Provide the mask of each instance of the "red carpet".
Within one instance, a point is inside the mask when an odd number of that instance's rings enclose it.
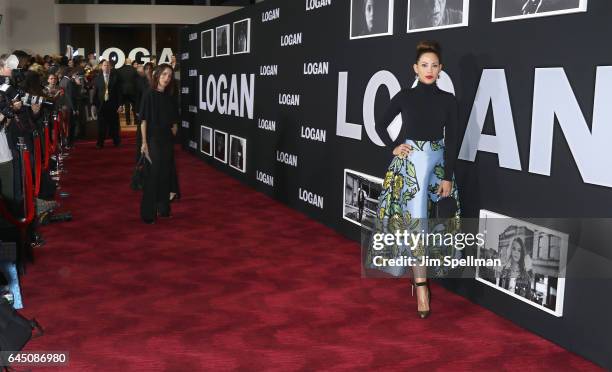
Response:
[[[25,315],[34,316],[46,327],[46,336],[32,340],[25,349],[31,351],[69,351],[69,366],[33,368],[37,371],[124,371],[323,370],[400,370],[404,371],[457,370],[599,370],[593,364],[436,285],[433,286],[432,315],[426,320],[416,319],[416,303],[406,281],[361,279],[358,244],[222,174],[189,154],[176,150],[183,199],[172,205],[174,217],[147,226],[138,220],[140,194],[129,189],[135,146],[126,143],[121,147],[96,150],[92,144],[80,144],[66,162],[69,173],[64,176],[62,187],[72,195],[61,203],[74,214],[74,221],[46,226],[43,231],[47,244],[36,250],[36,261],[22,281]]]

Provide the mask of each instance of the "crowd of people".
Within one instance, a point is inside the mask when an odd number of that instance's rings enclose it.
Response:
[[[142,200],[141,215],[144,222],[152,224],[157,216],[170,217],[169,202],[179,197],[178,186],[172,143],[177,130],[179,111],[177,85],[175,81],[176,59],[174,55],[170,64],[155,65],[155,57],[145,63],[128,60],[120,68],[114,68],[112,60],[96,59],[95,54],[70,58],[63,56],[34,56],[18,50],[10,54],[0,54],[0,248],[4,242],[17,242],[22,249],[18,249],[17,267],[23,270],[25,262],[33,260],[33,248],[45,243],[36,227],[46,222],[59,205],[56,201],[57,175],[53,174],[61,158],[60,153],[70,150],[78,139],[84,139],[88,134],[88,110],[97,120],[97,148],[102,149],[107,138],[111,138],[115,147],[121,144],[119,115],[124,114],[126,125],[137,125],[136,159],[146,156],[150,162]],[[28,209],[25,205],[32,192],[25,188],[28,176],[37,186],[33,201],[36,216],[27,222]],[[24,157],[24,148],[30,153],[29,172]],[[43,169],[41,160],[46,153],[48,164]],[[167,108],[160,112],[158,105]],[[144,115],[139,111],[144,105]],[[28,226],[17,226],[21,222]]]

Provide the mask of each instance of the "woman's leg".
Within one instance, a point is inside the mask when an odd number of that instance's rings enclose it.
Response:
[[[172,181],[171,185],[170,194],[171,199],[178,198],[180,198],[180,192],[178,180],[178,175],[177,171],[176,162],[174,158],[173,157],[172,166]]]
[[[147,170],[145,178],[141,203],[141,218],[146,222],[154,221],[157,213],[157,196],[159,192],[159,188],[160,184],[159,180],[161,172],[161,158],[160,154],[161,150],[159,144],[153,141],[149,141],[148,145],[149,147],[149,153],[152,163],[147,163],[148,170]]]
[[[140,122],[141,121],[137,120],[136,125],[136,160],[137,162],[140,158],[141,154],[142,140],[142,135]]]
[[[436,153],[432,152],[428,144],[425,144],[422,150],[413,151],[409,157],[414,165],[414,173],[418,186],[418,190],[412,199],[407,203],[406,208],[410,213],[413,219],[417,219],[418,222],[413,230],[416,233],[424,234],[422,240],[426,238],[428,231],[428,208],[430,187],[431,179],[437,159]],[[417,285],[417,305],[418,311],[429,311],[429,297],[428,288],[424,285]],[[414,280],[415,283],[423,283],[427,281],[427,269],[426,265],[416,265],[412,267]],[[420,262],[420,258],[427,257],[427,244],[418,244],[412,252],[414,257]]]
[[[160,168],[158,178],[158,192],[156,196],[157,208],[160,215],[166,217],[170,215],[170,202],[169,198],[172,182],[172,172],[174,159],[173,154],[173,147],[172,143],[167,143],[160,145]]]

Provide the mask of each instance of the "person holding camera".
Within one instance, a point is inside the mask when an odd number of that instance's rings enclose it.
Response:
[[[85,112],[86,110],[86,104],[88,100],[88,95],[85,78],[85,69],[80,65],[75,68],[72,75],[72,79],[75,84],[74,101],[75,106],[74,115],[74,120],[71,124],[70,137],[70,144],[72,145],[76,138],[76,134],[78,131],[78,137],[82,139],[85,138],[86,122]],[[82,62],[78,63],[82,65]]]
[[[41,106],[37,104],[33,104],[29,107],[25,106],[16,92],[15,82],[12,78],[14,69],[18,66],[18,59],[13,55],[5,55],[0,56],[0,76],[5,80],[0,88],[0,120],[1,124],[0,135],[0,185],[2,196],[11,204],[23,197],[20,188],[15,187],[16,175],[21,173],[21,164],[14,161],[18,156],[17,142],[19,137],[23,137],[26,144],[31,136],[34,127],[32,123],[39,119]],[[32,145],[30,141],[28,149],[32,150]]]
[[[69,148],[72,144],[73,135],[77,110],[78,87],[72,77],[74,72],[73,68],[66,66],[61,66],[58,71],[59,87],[63,90],[63,94],[60,98],[59,103],[60,110],[68,123],[68,133],[66,133]]]
[[[0,89],[0,121],[0,192],[3,198],[12,201],[14,197],[13,158],[11,149],[9,145],[6,133],[6,129],[10,124],[10,119],[6,116],[13,112],[21,109],[21,101],[13,101],[12,98],[7,96],[5,91]],[[7,55],[5,54],[0,57],[0,77],[2,77],[1,84],[7,84],[12,74],[12,70],[18,66],[18,59],[13,55]]]

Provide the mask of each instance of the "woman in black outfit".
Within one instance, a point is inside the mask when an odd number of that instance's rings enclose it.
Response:
[[[403,89],[393,97],[381,121],[377,120],[376,131],[385,144],[394,148],[393,153],[394,157],[386,173],[380,197],[376,225],[392,233],[398,230],[405,230],[409,233],[423,231],[427,233],[427,220],[432,203],[444,197],[452,196],[458,200],[453,174],[457,156],[458,134],[458,112],[456,98],[451,94],[440,90],[436,83],[442,67],[440,49],[437,42],[428,41],[418,43],[416,61],[413,67],[418,79],[418,85],[412,89]],[[421,244],[414,246],[406,246],[402,245],[391,247],[391,255],[411,256],[417,260],[417,265],[412,267],[414,279],[414,283],[417,287],[417,314],[422,318],[429,316],[429,291],[426,278],[426,267],[418,265],[419,259],[427,255],[427,247]],[[402,128],[396,140],[392,141],[386,129],[400,112],[402,116]],[[406,269],[402,267],[390,271]]]
[[[142,142],[141,151],[150,159],[151,163],[145,179],[141,207],[141,217],[146,224],[154,223],[156,216],[170,217],[170,194],[174,161],[173,138],[178,129],[179,114],[178,105],[175,98],[172,94],[173,88],[173,71],[171,65],[163,64],[156,67],[153,73],[152,84],[152,89],[143,95],[143,100],[140,113]]]
[[[141,155],[142,140],[141,127],[141,123],[140,112],[144,95],[151,89],[152,71],[152,63],[149,62],[143,66],[139,66],[137,70],[138,76],[137,84],[136,85],[137,89],[136,100],[136,116],[135,120],[136,128],[136,161],[138,161]]]

